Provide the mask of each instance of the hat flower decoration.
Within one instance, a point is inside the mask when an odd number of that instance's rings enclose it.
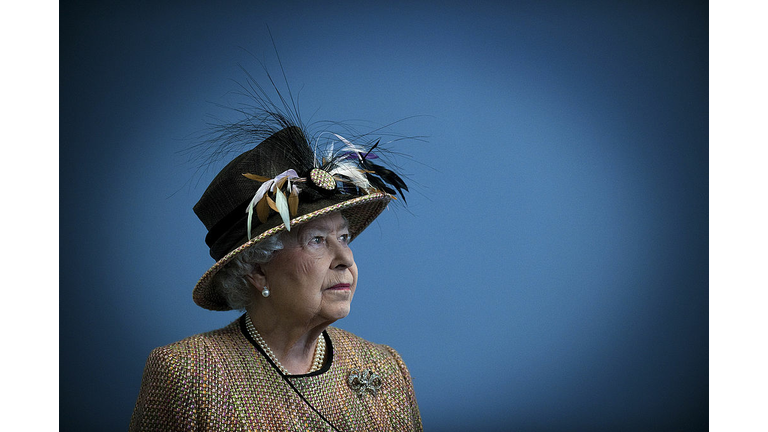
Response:
[[[291,229],[291,218],[297,215],[300,194],[304,188],[314,188],[321,192],[330,193],[337,191],[341,193],[350,193],[354,190],[367,194],[384,191],[394,198],[395,189],[405,201],[403,190],[408,192],[408,187],[399,175],[388,169],[370,161],[379,157],[372,151],[379,145],[379,141],[366,151],[338,134],[332,134],[343,144],[341,152],[335,153],[333,143],[328,149],[325,156],[319,158],[315,155],[314,166],[301,177],[294,168],[285,170],[273,178],[251,173],[243,173],[244,177],[262,183],[247,207],[247,224],[248,240],[252,239],[252,230],[254,211],[260,223],[266,223],[273,211],[279,214],[287,232]]]

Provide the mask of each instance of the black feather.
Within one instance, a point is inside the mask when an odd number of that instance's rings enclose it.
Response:
[[[369,182],[375,187],[380,190],[382,190],[392,195],[393,195],[397,192],[388,186],[379,178],[369,173],[366,173],[366,176]]]
[[[371,171],[382,180],[394,187],[403,199],[406,204],[407,202],[403,193],[403,190],[408,191],[408,188],[404,181],[394,172],[380,165],[364,160],[363,160],[361,164],[366,171]],[[369,180],[372,176],[368,176]],[[389,193],[394,194],[394,191]]]

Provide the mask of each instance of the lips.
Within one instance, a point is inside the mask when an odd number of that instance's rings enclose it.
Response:
[[[328,288],[330,290],[348,290],[351,288],[351,284],[347,283],[341,283],[337,284]]]

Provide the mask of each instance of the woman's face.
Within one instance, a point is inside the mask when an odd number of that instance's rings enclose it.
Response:
[[[271,294],[268,298],[260,299],[269,303],[281,317],[306,321],[308,325],[312,325],[313,321],[332,322],[347,316],[356,287],[358,273],[352,252],[348,244],[350,237],[346,220],[337,212],[298,226],[283,239],[284,248],[276,253],[268,263],[260,266]]]

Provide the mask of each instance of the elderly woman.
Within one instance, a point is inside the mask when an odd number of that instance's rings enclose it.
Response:
[[[364,149],[335,134],[333,148],[318,154],[317,141],[310,142],[301,128],[282,123],[283,129],[274,128],[259,145],[235,158],[216,177],[193,209],[209,231],[205,240],[216,263],[195,286],[192,299],[201,307],[212,310],[244,309],[245,314],[224,328],[199,335],[153,350],[147,362],[138,399],[131,422],[130,430],[293,431],[410,431],[422,429],[410,374],[399,354],[388,346],[372,343],[330,325],[348,314],[357,285],[358,271],[349,243],[383,211],[396,192],[408,189],[396,174],[375,162],[377,144]],[[266,136],[263,130],[230,129],[241,139]]]

